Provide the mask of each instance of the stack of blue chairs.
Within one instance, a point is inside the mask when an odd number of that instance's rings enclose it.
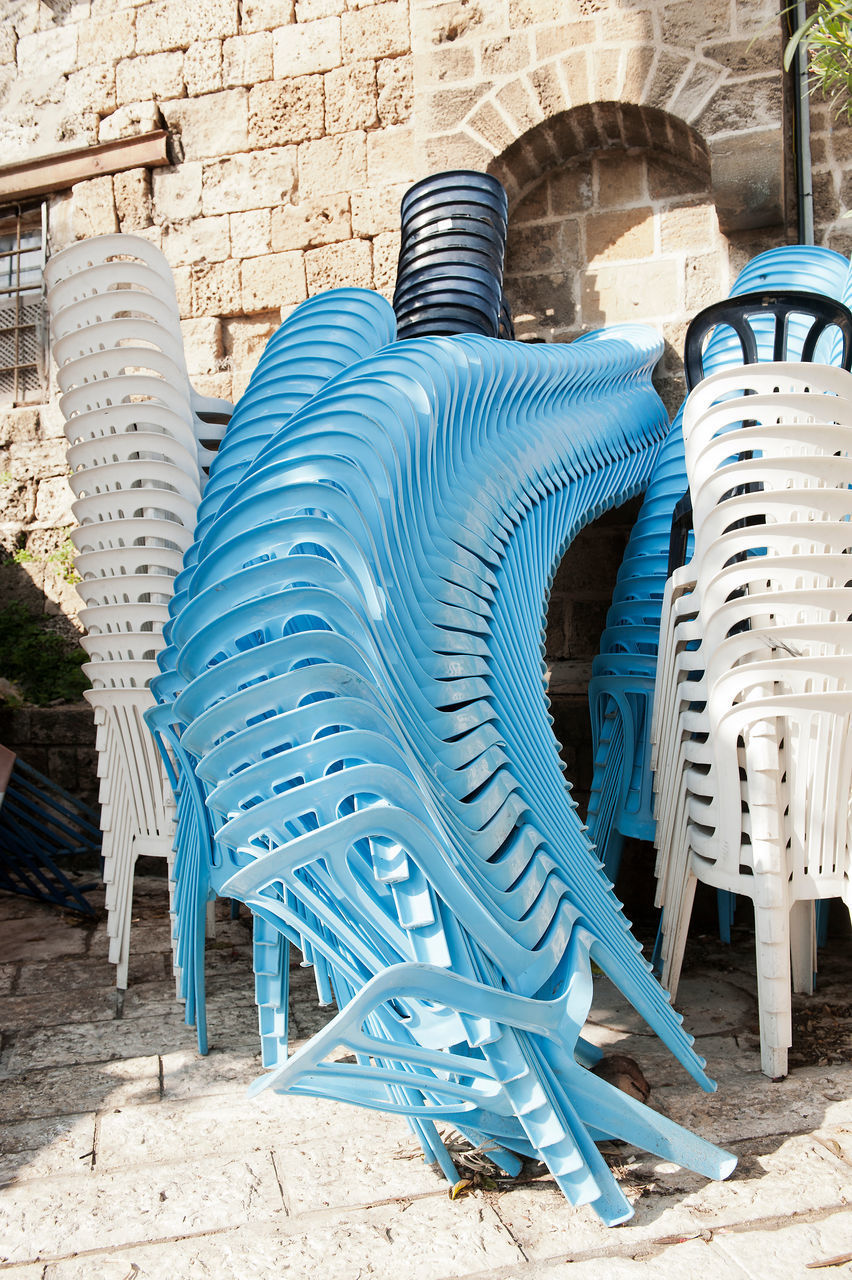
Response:
[[[606,1223],[620,1222],[632,1212],[595,1143],[618,1137],[713,1177],[727,1176],[735,1159],[622,1093],[590,1070],[601,1054],[581,1036],[592,998],[593,962],[615,983],[701,1086],[713,1088],[682,1024],[652,974],[591,848],[563,777],[542,678],[543,614],[555,567],[578,528],[644,488],[667,423],[650,378],[662,346],[654,333],[633,325],[588,335],[567,346],[532,347],[476,336],[414,339],[368,353],[325,383],[289,393],[296,371],[288,361],[316,298],[271,340],[212,469],[196,542],[178,586],[152,724],[170,761],[180,799],[177,908],[180,942],[194,954],[195,1014],[199,1016],[203,902],[212,891],[246,903],[255,916],[255,957],[265,1062],[274,1068],[256,1087],[334,1098],[405,1115],[427,1158],[458,1178],[435,1123],[450,1123],[512,1174],[525,1156],[544,1160],[572,1204],[591,1203]],[[286,1018],[286,945],[290,942],[314,965],[319,993],[340,1010],[324,1031],[288,1058]],[[380,348],[388,312],[373,298],[368,337]]]
[[[176,800],[174,928],[176,964],[180,967],[179,994],[185,1001],[186,1022],[196,1027],[200,1053],[208,1052],[204,962],[207,904],[219,891],[223,871],[213,845],[213,831],[204,786],[182,740],[183,727],[176,699],[187,684],[177,667],[178,650],[173,641],[174,620],[185,606],[206,531],[229,502],[247,467],[287,422],[291,415],[345,368],[392,340],[395,322],[391,307],[379,296],[362,289],[332,290],[301,305],[279,328],[268,343],[231,420],[226,437],[211,464],[209,478],[198,511],[194,542],[185,555],[183,571],[177,578],[164,635],[168,643],[159,660],[161,674],[150,683],[158,704],[145,716],[163,757]],[[269,1037],[276,1044],[279,1032],[286,1038],[288,954],[279,934],[258,923],[254,938],[255,965],[266,1061],[278,1059],[268,1048]]]
[[[594,753],[594,772],[587,815],[588,835],[596,846],[610,880],[616,881],[625,836],[651,841],[654,834],[650,731],[661,610],[668,568],[673,509],[687,488],[680,409],[660,451],[626,549],[589,686],[589,694]],[[732,288],[731,297],[766,288],[805,290],[842,301],[849,284],[849,260],[831,250],[810,246],[785,246],[760,254],[743,269]],[[703,357],[705,374],[743,363],[742,349],[732,330],[719,328],[712,336]],[[755,322],[760,359],[772,360],[773,320]],[[720,927],[723,939],[730,940],[731,901],[727,894],[720,902]],[[796,321],[792,321],[788,335],[790,358],[796,359]],[[824,353],[825,361],[839,361],[839,348]]]

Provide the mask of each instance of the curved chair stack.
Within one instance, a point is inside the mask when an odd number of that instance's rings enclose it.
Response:
[[[629,326],[547,349],[468,336],[396,343],[340,374],[289,418],[236,480],[201,537],[182,607],[173,620],[176,743],[205,793],[214,839],[210,885],[250,906],[266,937],[293,941],[316,967],[318,986],[341,1010],[325,1030],[288,1059],[281,1025],[277,1067],[257,1086],[330,1097],[406,1115],[428,1158],[458,1178],[434,1122],[448,1121],[514,1173],[521,1154],[544,1159],[572,1203],[592,1203],[605,1222],[622,1221],[631,1211],[595,1143],[605,1136],[623,1138],[713,1176],[726,1176],[735,1161],[603,1081],[589,1069],[600,1055],[581,1035],[592,997],[592,961],[614,981],[699,1083],[712,1087],[668,998],[652,977],[587,840],[562,775],[543,685],[542,616],[555,564],[580,526],[643,488],[666,420],[649,378],[661,345],[649,331]]]
[[[663,907],[662,936],[663,980],[675,993],[697,879],[753,900],[763,1072],[774,1079],[785,1075],[791,1035],[791,972],[797,990],[810,991],[816,962],[814,901],[839,896],[852,908],[849,808],[852,768],[849,750],[852,706],[849,563],[852,537],[852,375],[842,368],[785,361],[718,373],[698,383],[684,411],[685,450],[695,524],[693,559],[670,578],[664,603],[654,728],[658,788],[659,897]],[[842,307],[843,364],[852,357],[852,315]]]
[[[504,259],[507,231],[508,203],[505,190],[497,179],[477,171],[449,171],[424,178],[407,191],[401,202],[401,243],[393,305],[397,317],[399,340],[416,337],[476,333],[491,337],[514,337],[511,316],[502,289]]]
[[[661,610],[669,565],[673,511],[688,487],[685,469],[681,410],[673,422],[659,454],[626,549],[589,688],[595,765],[587,817],[589,834],[598,849],[610,880],[617,877],[624,836],[653,841],[655,830],[652,783],[650,731]],[[790,246],[767,251],[754,259],[742,270],[731,292],[731,299],[759,290],[795,289],[839,299],[847,286],[849,262],[839,254],[818,247]],[[703,354],[703,369],[708,373],[743,364],[742,344],[730,328],[719,326]],[[773,360],[775,325],[769,316],[756,323],[757,358]],[[786,334],[789,357],[798,358],[810,325],[794,317]],[[720,902],[720,925],[723,937],[730,937],[730,901]],[[838,363],[838,347],[828,344],[817,353]]]
[[[193,543],[188,547],[169,607],[171,620],[177,618],[191,594],[196,573],[204,570],[204,536],[221,511],[228,510],[234,490],[252,462],[285,427],[292,414],[346,368],[393,340],[396,321],[389,303],[364,289],[337,289],[312,298],[295,309],[269,341],[230,422],[224,440],[210,466],[210,476],[199,508]],[[176,699],[187,683],[176,668],[178,649],[171,643],[158,655],[161,672],[150,683],[159,704],[145,714],[163,755],[177,803],[174,878],[174,928],[176,956],[181,975],[179,992],[186,1000],[186,1022],[196,1026],[200,1053],[208,1052],[204,968],[207,903],[220,891],[224,873],[221,861],[213,856],[211,817],[205,802],[205,785],[195,772],[196,760],[181,742],[184,725]],[[285,938],[258,917],[254,929],[255,978],[264,1065],[277,1063],[282,1042],[286,1051],[289,954]],[[172,620],[163,628],[166,639],[172,638]]]
[[[171,856],[173,807],[156,747],[141,717],[153,698],[146,684],[157,673],[156,656],[163,645],[162,628],[183,554],[190,545],[206,467],[213,455],[201,440],[218,434],[210,419],[221,422],[231,411],[227,402],[199,397],[190,386],[184,362],[178,309],[171,272],[159,251],[139,236],[110,235],[74,244],[51,259],[46,272],[54,352],[64,417],[77,527],[72,532],[86,634],[82,641],[90,659],[84,668],[93,686],[85,695],[95,709],[110,958],[117,966],[118,990],[126,989],[134,866],[139,855]]]

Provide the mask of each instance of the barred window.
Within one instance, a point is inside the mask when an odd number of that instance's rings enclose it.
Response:
[[[46,316],[43,281],[45,254],[46,205],[42,203],[34,207],[14,206],[0,209],[0,403],[23,404],[43,401],[45,397],[46,367]]]

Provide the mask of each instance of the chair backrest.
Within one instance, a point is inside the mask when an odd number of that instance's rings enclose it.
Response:
[[[691,392],[704,376],[705,339],[717,329],[726,328],[732,331],[741,347],[743,364],[757,364],[771,332],[773,361],[792,359],[805,363],[813,361],[819,340],[828,329],[838,329],[841,339],[840,365],[847,370],[852,369],[852,311],[840,302],[817,293],[783,289],[754,291],[711,304],[694,317],[685,334],[684,370],[687,389]],[[687,546],[692,525],[692,506],[688,490],[673,510],[667,576],[686,561]],[[793,342],[801,344],[801,351],[790,349]]]
[[[716,302],[703,309],[691,322],[686,332],[684,363],[687,389],[691,391],[704,376],[705,338],[722,325],[732,330],[741,345],[743,363],[751,364],[759,362],[767,335],[772,335],[772,360],[796,359],[802,362],[813,361],[818,341],[827,329],[838,328],[842,339],[841,367],[852,369],[852,312],[840,302],[816,293],[794,290],[761,290]],[[803,320],[807,327],[790,323],[795,316]],[[792,345],[800,341],[802,350],[794,351]]]

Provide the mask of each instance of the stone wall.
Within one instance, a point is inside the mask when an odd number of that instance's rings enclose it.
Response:
[[[453,0],[7,0],[0,18],[0,141],[4,163],[168,128],[170,164],[91,177],[49,197],[49,247],[53,253],[75,238],[122,229],[160,245],[175,274],[190,374],[200,392],[238,397],[269,334],[301,299],[337,285],[363,285],[391,295],[395,276],[400,196],[416,178],[448,166],[487,169],[502,180],[511,198],[506,288],[524,340],[564,341],[587,328],[625,319],[651,322],[667,341],[658,386],[671,408],[681,396],[680,353],[686,320],[704,303],[727,292],[733,275],[755,251],[796,238],[788,94],[781,67],[784,32],[773,0]],[[0,586],[39,604],[57,626],[75,627],[75,602],[64,551],[72,518],[54,376],[48,405],[0,413]],[[567,561],[557,580],[547,636],[561,697],[579,726],[583,680],[627,528],[622,515],[584,534],[584,556]],[[813,114],[817,237],[849,253],[852,231],[842,215],[852,204],[852,131],[817,102]]]

